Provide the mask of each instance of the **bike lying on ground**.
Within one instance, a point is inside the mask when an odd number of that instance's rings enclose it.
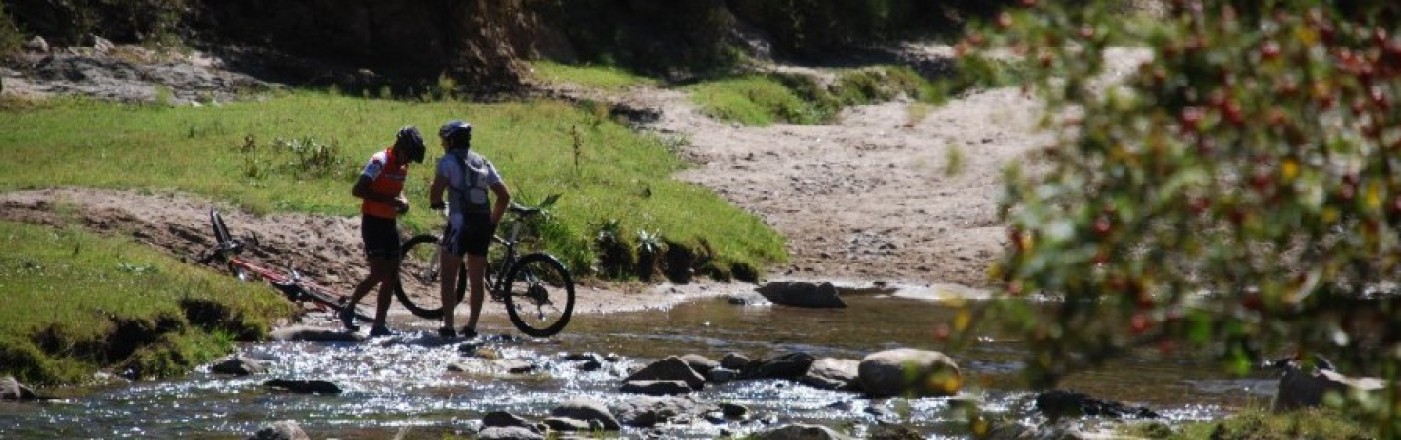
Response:
[[[292,269],[281,271],[263,266],[241,257],[242,252],[249,246],[257,247],[257,238],[252,236],[241,239],[234,239],[218,210],[210,209],[210,218],[216,243],[215,247],[198,261],[202,264],[210,264],[222,266],[241,281],[250,281],[261,278],[280,291],[291,301],[298,303],[310,301],[321,309],[336,313],[346,306],[349,296],[337,294],[329,288],[303,279],[299,271]],[[371,321],[371,315],[359,306],[354,304],[354,316],[363,321]]]
[[[511,220],[501,222],[509,228],[505,237],[494,235],[493,242],[499,245],[487,268],[485,286],[492,301],[504,303],[510,320],[521,331],[533,337],[549,337],[561,331],[569,323],[575,302],[575,289],[571,274],[558,259],[544,252],[530,252],[518,256],[516,249],[524,223],[531,217],[541,214],[541,209],[512,203],[509,209]],[[441,239],[434,235],[425,234],[413,237],[402,245],[400,276],[396,294],[402,304],[416,316],[426,319],[441,319],[443,315],[439,283],[440,267]],[[465,296],[467,281],[465,263],[458,272],[456,293],[459,303]]]

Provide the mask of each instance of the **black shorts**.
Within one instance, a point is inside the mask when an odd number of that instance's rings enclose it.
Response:
[[[441,245],[450,253],[459,257],[464,255],[481,256],[486,256],[495,231],[495,225],[490,223],[490,215],[486,213],[476,214],[465,214],[464,226],[459,230],[455,229],[450,221],[445,228]]]
[[[366,255],[371,258],[381,258],[395,260],[399,258],[400,248],[400,238],[398,233],[396,220],[367,215],[362,215],[361,233]]]

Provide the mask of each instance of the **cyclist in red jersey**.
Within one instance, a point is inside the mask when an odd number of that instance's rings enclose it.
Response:
[[[391,301],[400,261],[400,239],[397,227],[397,217],[409,210],[409,203],[401,192],[408,175],[409,162],[423,163],[426,148],[418,128],[407,125],[398,131],[394,145],[372,155],[352,189],[352,195],[362,200],[362,218],[361,233],[370,270],[368,276],[357,284],[348,305],[341,310],[339,317],[346,328],[352,331],[359,330],[354,323],[353,306],[377,286],[378,290],[377,305],[370,336],[383,336],[392,334],[386,326],[385,317]]]

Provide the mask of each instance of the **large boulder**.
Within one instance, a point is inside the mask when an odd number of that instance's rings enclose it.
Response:
[[[1335,371],[1329,362],[1318,358],[1312,367],[1305,366],[1302,362],[1296,359],[1288,359],[1273,361],[1273,366],[1283,371],[1273,405],[1273,411],[1280,412],[1303,408],[1320,406],[1329,392],[1345,394],[1353,390],[1365,392],[1376,392],[1386,387],[1385,382],[1377,378],[1359,377],[1350,377]]]
[[[550,411],[550,416],[557,418],[563,418],[576,420],[591,424],[596,422],[604,429],[610,431],[620,430],[621,426],[617,419],[604,404],[590,399],[577,398],[565,402]]]
[[[256,374],[261,374],[267,371],[263,361],[239,356],[235,356],[223,360],[210,366],[210,371],[217,374],[226,374],[240,376],[244,376]]]
[[[694,390],[703,390],[706,378],[697,372],[684,360],[678,357],[673,356],[652,363],[627,377],[624,382],[645,381],[683,381]]]
[[[844,308],[848,306],[840,298],[835,287],[831,283],[825,282],[818,284],[807,282],[771,282],[757,288],[756,290],[772,303],[797,307],[816,308]]]
[[[847,359],[822,358],[814,361],[803,376],[797,380],[801,383],[818,389],[842,391],[854,391],[860,389],[859,376],[859,369],[860,361]]]
[[[1089,416],[1113,418],[1159,418],[1159,414],[1146,407],[1128,405],[1120,402],[1097,399],[1082,393],[1064,390],[1051,390],[1039,394],[1035,401],[1036,408],[1053,421],[1063,418]]]
[[[7,376],[0,379],[0,400],[32,400],[37,398],[36,394],[29,388],[16,380],[13,376]]]
[[[665,423],[679,417],[693,416],[703,413],[706,409],[694,399],[687,397],[639,397],[614,404],[610,409],[623,425],[635,427],[650,427],[660,423]]]
[[[859,381],[863,392],[872,397],[886,397],[906,395],[923,396],[944,396],[955,395],[961,389],[962,381],[960,369],[952,359],[941,353],[933,351],[905,348],[901,348],[872,353],[864,358],[858,366]]]
[[[742,378],[749,379],[781,379],[796,380],[802,377],[807,373],[815,358],[811,355],[804,353],[790,353],[773,358],[751,363],[742,373]]]

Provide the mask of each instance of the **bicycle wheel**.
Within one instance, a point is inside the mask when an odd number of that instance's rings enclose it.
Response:
[[[441,319],[443,315],[441,300],[438,242],[438,237],[428,234],[415,236],[401,246],[401,260],[398,283],[396,283],[395,294],[404,307],[417,317],[430,320]],[[456,290],[458,301],[462,300],[467,281],[465,267],[461,267],[458,274]]]
[[[536,337],[549,337],[561,331],[569,322],[575,302],[575,293],[571,275],[563,265],[553,257],[546,254],[533,253],[524,256],[511,267],[508,275],[504,300],[509,317],[515,326],[528,335]]]

